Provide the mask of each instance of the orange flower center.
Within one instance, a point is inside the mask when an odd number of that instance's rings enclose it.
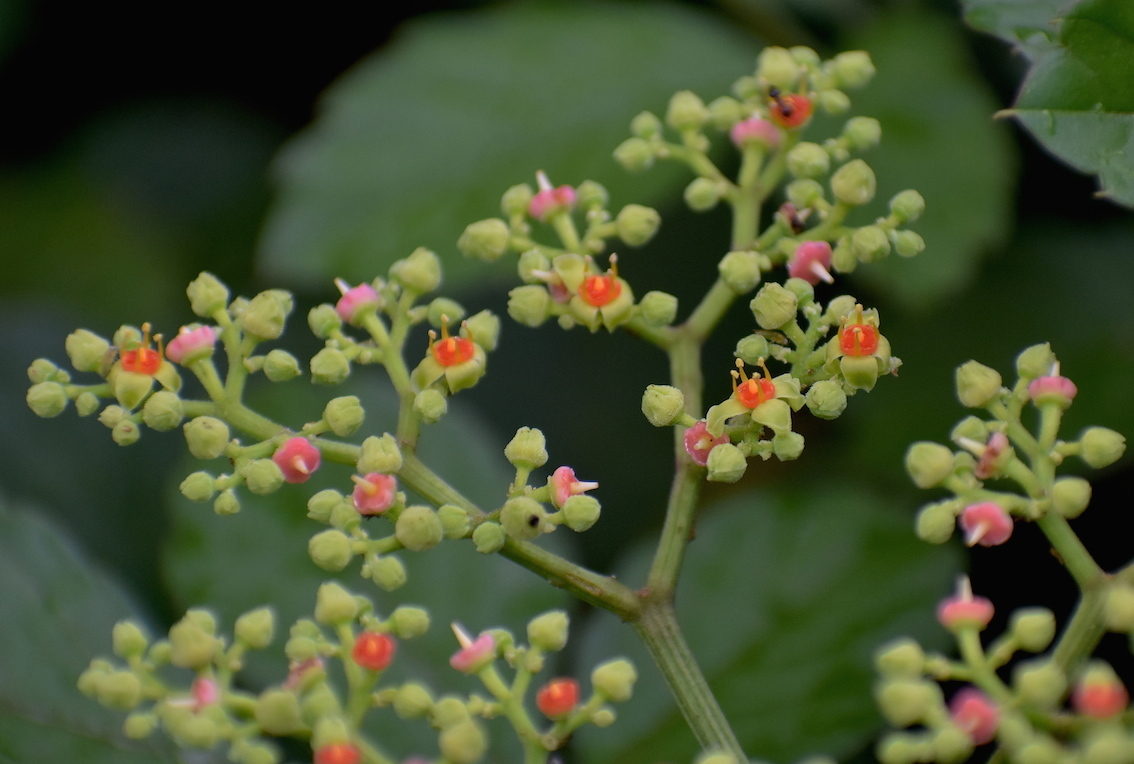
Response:
[[[770,108],[770,117],[773,122],[785,128],[795,128],[805,123],[811,116],[813,109],[813,105],[810,98],[801,94],[791,94],[781,95],[777,89],[769,94],[772,101]]]
[[[602,307],[613,301],[621,294],[622,287],[616,276],[609,274],[604,275],[593,275],[586,278],[580,289],[580,295],[586,303],[594,307]]]
[[[161,334],[154,337],[158,343],[158,349],[150,348],[150,323],[142,324],[143,336],[142,343],[139,347],[121,351],[121,364],[123,370],[148,375],[156,374],[162,363]]]
[[[442,316],[442,335],[440,341],[435,341],[436,336],[431,330],[430,335],[430,349],[435,359],[441,366],[448,367],[460,364],[471,360],[475,353],[475,347],[472,340],[462,336],[450,336],[448,330],[448,316]]]
[[[839,335],[840,348],[843,354],[847,356],[857,357],[873,355],[877,350],[879,342],[879,333],[876,327],[868,324],[852,324],[842,328]]]
[[[738,371],[731,372],[733,377],[733,387],[737,400],[747,408],[753,409],[763,403],[776,397],[775,385],[771,378],[768,369],[761,358],[759,364],[763,370],[765,376],[748,378],[744,370],[743,360],[737,359]]]

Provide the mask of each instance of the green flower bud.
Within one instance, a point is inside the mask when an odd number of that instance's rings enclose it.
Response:
[[[128,410],[134,410],[150,392],[153,386],[154,376],[117,369],[111,378],[114,394],[119,403]]]
[[[449,298],[439,297],[431,301],[428,308],[428,322],[436,328],[440,328],[444,325],[451,325],[459,322],[468,314],[462,305]]]
[[[889,254],[891,247],[887,234],[877,226],[865,226],[855,231],[851,238],[851,251],[857,259],[863,262],[877,262]]]
[[[229,427],[221,420],[213,417],[201,416],[193,419],[184,425],[183,429],[189,450],[194,457],[204,460],[211,460],[221,455],[225,451],[230,439]]]
[[[1056,623],[1054,615],[1050,610],[1041,607],[1019,608],[1013,613],[1009,629],[1022,649],[1034,653],[1042,652],[1049,646],[1054,638],[1056,629]]]
[[[743,118],[742,108],[740,103],[735,99],[727,96],[722,96],[713,100],[707,106],[711,123],[718,130],[727,131]]]
[[[792,148],[787,155],[787,166],[790,173],[797,178],[816,178],[826,175],[830,169],[830,157],[825,149],[820,145],[810,142],[801,142]]]
[[[620,210],[615,220],[619,238],[629,246],[634,247],[642,246],[652,239],[661,224],[659,212],[651,208],[636,204],[628,204]]]
[[[531,187],[527,184],[517,184],[506,190],[501,199],[501,209],[504,214],[509,216],[526,215],[534,193]]]
[[[33,384],[56,379],[61,373],[57,366],[50,361],[44,358],[39,358],[32,362],[27,371],[29,379]]]
[[[510,236],[508,224],[499,218],[492,218],[472,223],[466,227],[457,242],[458,249],[467,257],[472,257],[487,262],[494,262],[507,252]]]
[[[67,336],[65,343],[65,349],[73,367],[78,371],[91,372],[100,372],[104,364],[110,345],[109,341],[85,329],[80,329]]]
[[[881,764],[913,764],[923,759],[928,760],[928,746],[922,742],[921,738],[912,734],[891,733],[884,736],[877,746],[875,754]]]
[[[888,679],[882,681],[875,689],[875,698],[880,711],[885,719],[893,726],[903,728],[922,721],[931,710],[940,705],[941,695],[939,687],[935,684],[924,680],[914,679]]]
[[[801,455],[805,445],[804,437],[798,433],[788,431],[776,434],[772,439],[773,453],[780,461],[788,461],[797,459]]]
[[[354,557],[350,538],[340,531],[335,529],[329,529],[313,535],[308,542],[308,552],[312,560],[320,567],[329,571],[339,571],[346,567]]]
[[[380,587],[386,591],[393,591],[404,585],[407,579],[406,569],[399,558],[391,556],[384,556],[371,563],[369,570],[369,577]]]
[[[877,381],[879,371],[877,359],[872,356],[855,357],[851,356],[845,356],[839,359],[838,369],[844,381],[850,386],[857,389],[871,390]]]
[[[746,294],[756,287],[760,282],[761,278],[760,259],[757,253],[750,251],[733,251],[726,254],[718,264],[718,272],[721,279],[730,289],[738,294]]]
[[[470,527],[468,513],[461,507],[451,504],[445,504],[438,508],[437,513],[442,525],[444,536],[451,539],[463,538],[467,535]]]
[[[432,424],[440,420],[447,412],[447,398],[437,390],[432,388],[428,388],[416,394],[413,405],[413,410],[426,424]]]
[[[867,52],[863,51],[849,51],[837,54],[831,62],[833,73],[838,80],[841,87],[850,88],[859,88],[868,84],[875,74],[876,70]]]
[[[1067,688],[1067,678],[1061,669],[1050,660],[1038,659],[1021,662],[1014,667],[1012,677],[1012,685],[1024,703],[1042,708],[1053,708],[1060,703]]]
[[[873,171],[862,159],[855,159],[843,165],[831,177],[830,184],[834,197],[839,201],[849,205],[856,206],[866,204],[873,199],[876,189],[876,179]]]
[[[492,554],[502,548],[506,540],[506,534],[502,526],[494,522],[484,522],[477,527],[473,533],[472,539],[478,552],[484,554]]]
[[[647,139],[658,137],[663,131],[663,127],[661,121],[652,113],[648,111],[643,111],[636,115],[632,120],[630,124],[630,130],[633,135],[640,138]]]
[[[274,611],[269,607],[261,607],[242,614],[236,621],[234,629],[235,637],[252,649],[263,649],[271,643],[274,634],[275,616]]]
[[[115,624],[112,633],[112,640],[114,653],[124,659],[128,659],[140,656],[145,650],[148,644],[148,640],[141,628],[131,621],[123,620]]]
[[[805,403],[813,415],[822,419],[833,420],[842,414],[847,405],[847,397],[840,384],[835,380],[823,380],[813,384],[809,389],[805,398]]]
[[[638,305],[639,314],[645,322],[653,326],[667,326],[673,323],[677,313],[678,301],[676,297],[668,293],[659,291],[650,291],[643,296]]]
[[[110,708],[118,710],[133,710],[141,701],[141,683],[137,676],[128,671],[115,671],[103,675],[97,682],[97,695],[99,702]]]
[[[328,523],[333,511],[340,505],[344,503],[344,496],[334,489],[326,489],[318,492],[309,499],[307,505],[308,510],[307,517],[322,523]]]
[[[751,334],[739,339],[733,354],[749,365],[757,365],[759,361],[770,357],[770,344],[764,336],[756,334]]]
[[[880,674],[887,678],[900,678],[915,679],[921,676],[925,665],[925,655],[919,644],[911,638],[902,637],[885,644],[876,651],[874,658],[874,664]]]
[[[419,293],[426,293],[434,291],[439,285],[441,281],[441,265],[438,256],[430,250],[420,246],[412,252],[407,258],[396,261],[390,268],[390,277],[396,280],[406,288]]]
[[[443,528],[440,519],[432,509],[426,506],[416,505],[406,508],[397,519],[395,526],[395,535],[398,541],[406,548],[412,551],[425,551],[437,545],[443,539]]]
[[[169,391],[161,390],[150,396],[143,407],[143,422],[152,429],[159,431],[168,431],[174,429],[180,424],[184,417],[182,401],[175,393]]]
[[[521,427],[513,438],[505,448],[504,453],[509,462],[515,467],[530,470],[538,468],[547,462],[548,457],[543,433],[535,428]]]
[[[543,284],[542,278],[535,273],[551,270],[551,260],[537,247],[523,252],[520,256],[518,264],[518,273],[521,279],[527,284]]]
[[[258,724],[266,734],[281,736],[287,736],[297,732],[304,727],[303,717],[297,696],[293,691],[282,689],[268,689],[258,697],[254,709],[254,715]]]
[[[127,738],[135,740],[139,740],[147,738],[156,728],[159,720],[152,714],[135,713],[128,716],[124,723],[123,731]]]
[[[244,311],[240,314],[239,321],[241,327],[246,333],[263,340],[275,339],[282,335],[286,319],[294,306],[292,296],[284,290],[268,290],[253,297]]]
[[[213,658],[224,645],[214,635],[214,629],[208,629],[207,613],[192,610],[170,628],[169,641],[171,646],[170,661],[174,666],[191,669],[200,669],[211,664]]]
[[[259,495],[265,495],[273,493],[283,485],[284,477],[280,467],[271,459],[253,459],[241,464],[237,471],[244,479],[246,486],[251,493]]]
[[[353,621],[357,617],[359,605],[355,597],[336,582],[330,581],[320,585],[317,594],[316,606],[314,614],[315,620],[320,623],[332,625]]]
[[[357,396],[342,396],[331,399],[326,405],[323,412],[323,419],[337,436],[346,437],[358,430],[365,418],[365,413]]]
[[[605,208],[609,202],[609,194],[606,188],[599,183],[593,180],[585,180],[576,187],[577,201],[579,206],[585,211],[596,210]]]
[[[627,659],[614,659],[598,665],[593,671],[591,677],[592,685],[596,691],[609,700],[616,702],[624,702],[632,696],[633,687],[637,679],[637,673],[633,665]]]
[[[1080,440],[1080,458],[1090,466],[1097,469],[1108,466],[1118,460],[1123,454],[1125,450],[1125,437],[1116,431],[1102,427],[1092,427],[1083,431]]]
[[[1055,742],[1049,739],[1039,738],[1021,748],[1013,754],[1013,761],[1019,764],[1055,764],[1063,758],[1063,751]]]
[[[893,242],[895,250],[900,257],[911,257],[915,256],[925,249],[925,243],[920,235],[913,231],[903,230],[895,233]]]
[[[544,286],[534,285],[525,285],[511,289],[509,293],[508,313],[515,321],[523,325],[535,328],[543,324],[550,315],[551,298]]]
[[[601,506],[598,500],[586,494],[580,494],[569,497],[561,509],[566,526],[576,532],[584,532],[594,525],[600,517],[601,511]]]
[[[798,309],[798,299],[796,295],[778,283],[773,282],[764,284],[750,303],[750,307],[759,326],[764,329],[771,330],[778,329],[794,319]]]
[[[928,504],[922,507],[918,514],[916,522],[916,533],[919,538],[929,543],[942,544],[951,538],[956,526],[957,504],[956,500],[946,501]]]
[[[374,436],[367,437],[362,443],[360,457],[356,465],[357,471],[363,475],[373,472],[388,474],[393,474],[400,470],[403,462],[401,452],[393,436],[387,433],[380,437]]]
[[[335,331],[341,328],[342,320],[333,306],[329,304],[322,304],[311,309],[308,315],[308,324],[313,334],[320,339],[327,339]]]
[[[1130,760],[1130,743],[1128,739],[1122,732],[1117,730],[1108,729],[1086,740],[1081,760],[1086,764],[1124,764]]]
[[[30,387],[26,396],[26,401],[33,412],[38,416],[48,418],[56,416],[63,412],[69,401],[66,391],[62,385],[51,381],[44,381]]]
[[[351,369],[350,361],[342,351],[336,348],[326,347],[313,356],[310,363],[312,382],[318,384],[338,384],[342,382],[349,376]]]
[[[828,89],[821,91],[818,95],[817,102],[820,109],[829,114],[835,115],[844,113],[849,109],[851,104],[849,98],[843,91],[836,89]]]
[[[1134,588],[1124,583],[1114,583],[1107,593],[1104,605],[1104,617],[1107,628],[1113,631],[1124,632],[1134,631]]]
[[[801,210],[814,207],[824,199],[823,187],[816,181],[812,179],[798,179],[791,182],[786,186],[785,191],[787,198],[796,208]]]
[[[900,192],[892,198],[889,204],[890,210],[900,223],[908,223],[913,222],[920,218],[925,209],[925,200],[916,190],[909,189]]]
[[[684,398],[682,392],[677,388],[666,385],[648,385],[642,399],[642,412],[653,426],[658,427],[670,426],[678,422],[684,413]]]
[[[443,728],[438,738],[439,749],[446,760],[458,764],[474,764],[482,759],[487,749],[488,741],[483,731],[479,725],[470,719]]]
[[[197,315],[203,317],[209,317],[226,307],[229,297],[229,290],[221,281],[211,274],[203,271],[188,286],[186,292],[190,302],[192,311]]]
[[[411,639],[425,634],[430,627],[430,620],[428,612],[423,608],[407,606],[399,606],[393,612],[390,617],[393,631],[396,636],[402,639]]]
[[[959,764],[969,758],[972,754],[974,745],[968,733],[953,725],[938,729],[932,737],[931,743],[934,759],[942,764]]]
[[[502,508],[500,514],[500,524],[508,535],[518,540],[529,541],[554,527],[548,524],[546,510],[542,504],[527,496],[520,496],[509,499]]]
[[[285,645],[285,653],[290,661],[297,662],[301,662],[316,657],[319,653],[318,645],[312,638],[304,636],[293,637],[289,639]]]
[[[562,650],[566,645],[568,637],[569,619],[565,611],[559,610],[553,610],[538,616],[529,621],[527,627],[528,643],[544,651],[553,652]]]
[[[402,719],[419,718],[430,712],[433,706],[433,700],[428,690],[420,684],[408,683],[399,688],[393,699],[393,708],[396,714]]]
[[[1016,361],[1016,366],[1018,374],[1021,378],[1030,381],[1036,378],[1050,374],[1052,366],[1056,361],[1056,357],[1052,352],[1048,343],[1044,343],[1029,347],[1018,355]]]
[[[686,90],[675,93],[671,98],[668,105],[665,121],[672,128],[683,131],[690,130],[697,130],[707,123],[709,117],[709,113],[702,100],[693,92]]]
[[[907,450],[905,460],[907,472],[919,488],[927,489],[939,484],[952,473],[954,465],[952,451],[943,445],[931,442],[919,442],[911,445]]]
[[[881,133],[880,123],[874,118],[860,116],[848,120],[843,130],[843,137],[846,141],[850,149],[860,151],[868,149],[880,143]]]
[[[1053,485],[1051,493],[1052,505],[1056,512],[1067,518],[1076,518],[1089,506],[1092,491],[1090,483],[1082,478],[1074,477],[1064,477],[1056,480]]]
[[[1001,391],[1002,381],[1000,374],[995,370],[972,360],[960,366],[956,373],[956,387],[959,400],[965,406],[971,408],[979,408],[985,406],[994,401]]]
[[[613,157],[627,172],[636,173],[644,171],[653,166],[655,156],[653,149],[647,141],[637,137],[632,137],[625,140],[617,146],[613,153]]]
[[[98,410],[100,402],[96,395],[88,391],[79,394],[75,399],[76,410],[79,416],[88,416]]]
[[[707,460],[708,474],[708,480],[718,482],[725,482],[732,483],[737,481],[743,476],[747,466],[747,460],[738,447],[729,443],[716,445],[710,452]]]
[[[218,515],[224,516],[236,514],[240,511],[241,505],[233,489],[229,488],[224,490],[218,495],[213,504],[214,512]]]
[[[695,764],[740,764],[735,756],[727,753],[719,752],[706,752],[699,755],[695,760]]]
[[[786,48],[774,46],[768,46],[763,49],[759,55],[757,62],[756,76],[764,80],[770,85],[786,90],[794,89],[799,80],[802,70],[799,64]]]
[[[702,177],[697,177],[686,186],[683,194],[686,204],[693,210],[697,212],[703,212],[713,209],[720,201],[725,191],[724,187],[713,179]]]
[[[285,382],[300,375],[299,361],[291,354],[279,349],[273,349],[264,358],[263,370],[266,377],[273,382]]]
[[[112,430],[112,438],[117,445],[122,446],[127,446],[137,442],[140,436],[140,428],[131,419],[122,419]]]

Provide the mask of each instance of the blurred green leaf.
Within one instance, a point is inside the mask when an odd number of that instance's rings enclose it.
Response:
[[[863,155],[878,177],[878,193],[866,215],[855,215],[851,221],[865,221],[888,214],[887,202],[898,192],[907,188],[917,189],[926,199],[926,213],[910,227],[924,237],[926,250],[908,261],[893,254],[882,263],[861,268],[855,275],[906,306],[924,308],[960,291],[973,277],[983,256],[1007,239],[1013,212],[1014,159],[1007,130],[990,119],[997,104],[969,60],[963,37],[936,14],[890,13],[847,45],[869,51],[879,72],[869,87],[854,95],[855,112],[878,118],[883,129],[880,147]]]
[[[781,496],[768,492],[740,494],[705,510],[688,553],[677,603],[679,617],[691,645],[745,750],[762,760],[791,761],[808,754],[846,755],[864,743],[880,722],[870,697],[872,652],[886,640],[906,633],[936,647],[945,640],[933,617],[933,603],[949,589],[959,558],[951,547],[929,547],[914,538],[911,512],[897,510],[878,497],[849,486]],[[625,763],[691,759],[697,748],[658,674],[635,639],[615,619],[599,615],[587,633],[583,653],[591,664],[622,653],[631,657],[641,674],[632,701],[618,708],[619,719],[613,730],[582,730],[577,737],[585,761]],[[640,546],[632,552],[617,577],[629,583],[643,580],[650,550]]]
[[[174,761],[169,749],[156,742],[129,741],[121,732],[124,715],[103,708],[77,691],[76,682],[93,657],[111,656],[111,629],[117,620],[136,615],[119,589],[87,563],[56,530],[29,510],[11,509],[0,500],[0,622],[5,625],[0,631],[0,760],[20,762],[83,762],[87,764],[151,764]]]
[[[631,4],[515,4],[470,13],[431,16],[407,25],[389,48],[362,62],[326,93],[318,120],[283,151],[276,167],[280,191],[261,240],[260,259],[272,279],[300,285],[312,279],[368,279],[421,244],[436,250],[446,259],[448,285],[505,271],[455,257],[455,242],[467,223],[499,214],[499,197],[509,185],[534,181],[534,171],[544,168],[554,182],[574,184],[591,177],[608,186],[615,208],[630,201],[654,205],[673,196],[689,178],[676,166],[660,167],[644,176],[629,177],[614,163],[610,153],[628,134],[627,123],[640,109],[663,110],[674,90],[691,88],[708,100],[725,93],[731,81],[752,69],[756,44],[709,15],[674,5],[646,2]]]
[[[1078,0],[961,0],[965,21],[975,29],[992,34],[1017,47],[1031,60],[1036,59],[1053,49],[1056,45],[1058,20],[1062,10],[1073,4]]]

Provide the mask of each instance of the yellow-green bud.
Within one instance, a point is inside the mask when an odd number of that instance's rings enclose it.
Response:
[[[653,426],[658,427],[670,426],[678,422],[684,413],[684,398],[682,393],[678,388],[667,385],[649,385],[646,389],[642,399],[642,412]]]
[[[900,192],[892,198],[889,204],[891,213],[902,223],[908,223],[913,222],[920,218],[925,209],[925,201],[921,194],[914,190],[910,189]]]
[[[832,420],[840,416],[847,406],[847,397],[841,385],[836,380],[823,380],[813,384],[809,389],[805,397],[805,403],[813,415],[822,419]]]
[[[544,286],[534,285],[525,285],[509,290],[508,313],[514,320],[523,325],[534,328],[543,324],[550,315],[551,298]]]
[[[559,610],[553,610],[538,616],[529,621],[527,625],[528,643],[545,651],[561,651],[565,646],[568,639],[569,619],[565,611]]]
[[[873,171],[862,159],[855,159],[843,165],[831,176],[830,185],[834,196],[838,201],[855,206],[866,204],[873,199],[876,189],[876,179]]]
[[[334,489],[325,489],[316,493],[307,502],[308,517],[322,523],[328,522],[334,509],[344,502],[344,496]]]
[[[115,396],[119,403],[124,407],[131,410],[141,403],[145,396],[149,394],[153,386],[154,377],[145,374],[125,371],[120,368],[111,378]]]
[[[880,372],[878,363],[876,358],[872,356],[845,356],[839,359],[839,370],[844,381],[853,388],[871,390],[876,382]]]
[[[799,81],[802,69],[792,54],[786,48],[775,46],[764,47],[759,56],[757,62],[756,76],[764,80],[770,85],[786,90],[793,90]]]
[[[259,743],[237,742],[232,746],[230,757],[237,764],[280,764],[281,755],[274,747],[266,743]]]
[[[891,247],[887,234],[878,226],[865,226],[855,231],[851,238],[851,251],[858,260],[869,263],[879,261],[889,254]]]
[[[1037,659],[1019,663],[1013,670],[1012,681],[1013,687],[1025,703],[1043,708],[1051,708],[1059,704],[1067,687],[1067,679],[1063,671],[1054,663],[1045,659]]]
[[[925,663],[925,655],[919,644],[911,638],[903,637],[888,643],[879,648],[875,653],[874,662],[879,673],[888,678],[916,678],[921,676]]]
[[[513,438],[505,448],[504,453],[509,462],[515,467],[530,470],[538,468],[547,462],[548,457],[544,435],[538,428],[521,427]]]
[[[446,760],[458,764],[475,764],[483,757],[487,749],[487,738],[479,725],[470,719],[443,728],[438,738],[439,749]]]
[[[506,540],[506,534],[502,526],[494,522],[484,522],[478,526],[473,533],[472,538],[477,551],[483,554],[492,554],[502,548]]]
[[[520,496],[509,499],[502,508],[500,514],[500,524],[508,535],[518,540],[529,541],[554,527],[548,525],[546,508],[541,504],[528,496]]]
[[[398,716],[403,719],[418,718],[430,712],[433,705],[433,699],[429,692],[424,686],[414,683],[408,683],[399,688],[393,699],[393,709]]]
[[[916,533],[919,538],[929,543],[942,544],[950,539],[956,527],[957,504],[955,500],[950,500],[928,504],[922,507],[918,514],[916,522]]]
[[[501,199],[501,209],[504,214],[509,216],[522,215],[526,214],[534,194],[533,189],[527,184],[517,184],[506,190]]]
[[[309,539],[308,546],[308,552],[312,560],[320,567],[329,571],[339,571],[346,567],[353,558],[353,553],[350,538],[340,531],[335,529],[329,529],[316,534]]]
[[[973,751],[974,745],[968,733],[953,725],[938,729],[932,738],[931,743],[934,759],[942,764],[959,764],[969,758]]]
[[[97,681],[96,690],[99,702],[108,707],[119,710],[130,710],[137,706],[141,699],[141,683],[137,676],[128,671],[114,671],[104,675]]]
[[[404,585],[407,579],[406,570],[401,560],[393,556],[383,556],[372,562],[369,567],[369,577],[381,588],[386,591],[393,591]]]
[[[67,336],[65,343],[65,349],[70,359],[72,365],[77,371],[92,372],[99,372],[102,368],[110,346],[109,341],[85,329],[80,329]]]
[[[965,406],[971,408],[980,408],[994,401],[1001,391],[1002,381],[1000,374],[996,370],[972,360],[960,366],[956,373],[956,387],[959,400]]]
[[[431,301],[428,307],[428,319],[430,324],[436,328],[440,328],[444,325],[453,325],[458,323],[467,315],[467,311],[458,302],[446,297],[438,297]]]
[[[186,293],[190,301],[192,311],[198,316],[210,317],[216,312],[225,308],[228,302],[229,291],[225,285],[212,274],[203,271],[188,285]]]
[[[1084,741],[1082,760],[1084,764],[1124,764],[1131,759],[1130,751],[1131,746],[1127,737],[1120,730],[1106,729]]]
[[[173,392],[162,390],[156,392],[148,398],[143,408],[143,422],[152,429],[159,431],[169,431],[178,426],[184,418],[184,413],[181,399]]]
[[[301,702],[301,708],[304,718],[309,720],[316,719],[316,734],[323,733],[327,736],[337,734],[345,736],[345,726],[342,721],[334,716],[341,713],[341,706],[333,690],[325,683],[319,683],[312,686],[311,690],[305,694]],[[345,739],[345,737],[332,738],[326,737],[328,742]]]
[[[274,612],[270,607],[262,607],[247,612],[238,617],[234,629],[235,637],[253,649],[263,649],[271,643],[273,637],[275,617]]]
[[[470,527],[468,514],[464,508],[451,504],[445,504],[438,508],[437,514],[441,522],[445,537],[451,539],[462,538],[467,535]]]
[[[240,511],[241,505],[233,489],[229,488],[224,490],[218,495],[213,504],[214,512],[218,515],[224,516],[236,514]]]
[[[850,236],[844,235],[837,242],[832,252],[832,268],[836,271],[844,274],[853,272],[858,267],[858,261],[850,248]]]
[[[713,209],[719,202],[727,189],[723,185],[712,179],[699,176],[689,183],[684,190],[683,194],[686,204],[694,211],[703,212]]]
[[[398,541],[406,548],[412,551],[425,551],[437,545],[443,539],[443,528],[440,520],[435,512],[429,506],[415,505],[406,508],[399,516],[395,525],[395,535]]]
[[[1118,460],[1124,454],[1126,437],[1115,431],[1104,427],[1090,427],[1083,432],[1080,438],[1080,457],[1090,466],[1097,469],[1108,466]]]
[[[1039,653],[1046,649],[1054,639],[1056,628],[1055,616],[1050,610],[1041,607],[1019,608],[1013,613],[1009,629],[1022,649],[1034,653]]]
[[[318,590],[314,618],[320,623],[332,625],[352,621],[357,615],[359,606],[357,600],[339,584],[333,581],[323,583]]]
[[[112,438],[117,445],[124,446],[132,445],[140,438],[140,428],[131,419],[123,419],[112,429]]]
[[[266,377],[273,382],[285,382],[300,375],[299,361],[291,354],[281,349],[273,349],[264,358],[263,370]]]
[[[427,293],[435,290],[441,282],[441,265],[438,256],[428,248],[418,247],[407,258],[396,261],[390,268],[390,276],[402,284],[406,288],[421,293]]]
[[[790,173],[797,178],[818,178],[828,173],[830,169],[830,157],[825,149],[820,145],[810,142],[801,142],[792,148],[787,155],[787,166]]]
[[[893,237],[894,248],[898,255],[902,257],[913,257],[925,249],[925,243],[922,237],[914,231],[904,230],[895,233]]]
[[[1063,751],[1053,740],[1042,738],[1037,738],[1013,753],[1013,761],[1019,764],[1055,764],[1063,758]]]
[[[846,51],[835,56],[831,61],[833,73],[838,80],[841,87],[852,88],[860,88],[869,83],[876,71],[868,53],[864,51]]]
[[[816,181],[812,179],[798,179],[789,183],[785,189],[788,200],[798,209],[809,209],[824,199],[824,191],[822,186]]]
[[[42,382],[55,380],[67,375],[63,372],[52,362],[44,358],[39,358],[32,362],[27,371],[28,376],[30,381],[34,384]]]
[[[699,755],[695,760],[695,764],[739,764],[738,760],[732,754],[720,752],[706,752]]]
[[[628,172],[637,173],[648,169],[653,165],[655,156],[652,147],[647,141],[637,137],[632,137],[625,140],[617,146],[613,153],[614,160]]]
[[[564,504],[561,511],[566,525],[575,532],[584,532],[594,525],[600,517],[601,511],[601,506],[598,500],[591,496],[584,494],[570,496]]]
[[[895,679],[882,680],[875,689],[875,696],[879,709],[883,716],[893,726],[903,728],[919,722],[940,702],[940,689],[936,684],[924,680],[914,679]]]
[[[243,463],[238,469],[239,474],[243,477],[247,488],[252,494],[265,495],[273,493],[283,485],[284,477],[280,467],[271,459],[254,459]]]
[[[1124,632],[1134,631],[1134,588],[1124,583],[1114,583],[1107,593],[1104,605],[1104,617],[1107,628],[1113,631]]]
[[[195,669],[203,668],[211,663],[214,656],[221,647],[221,642],[214,635],[214,629],[207,629],[207,621],[194,615],[204,615],[202,611],[188,611],[184,617],[170,628],[169,639],[171,647],[170,662],[174,665],[182,668]]]
[[[55,382],[45,380],[30,387],[26,396],[26,401],[33,412],[40,417],[47,418],[56,416],[64,411],[69,401],[68,396],[63,386]]]
[[[394,634],[402,639],[411,639],[425,634],[430,627],[430,618],[428,613],[424,608],[408,606],[399,606],[391,613],[390,620]]]
[[[148,737],[157,728],[158,720],[153,714],[139,713],[129,714],[124,723],[123,731],[127,738],[138,740]]]
[[[541,278],[535,272],[547,271],[551,269],[551,262],[547,255],[537,247],[521,252],[518,264],[518,273],[522,281],[527,284],[534,284],[543,283]]]
[[[374,436],[367,437],[362,443],[360,457],[356,466],[359,473],[364,475],[373,472],[388,474],[396,473],[402,466],[402,455],[393,436],[387,433],[380,437]]]
[[[952,451],[946,447],[937,443],[929,442],[918,442],[911,445],[907,450],[905,460],[907,472],[919,488],[927,489],[939,484],[952,473],[954,464]]]
[[[715,446],[710,452],[707,460],[708,474],[708,480],[712,481],[732,483],[738,481],[743,476],[747,466],[747,460],[737,446],[727,443]]]
[[[820,109],[829,114],[835,115],[845,113],[850,107],[850,99],[843,91],[831,88],[819,92],[817,99],[817,103]]]
[[[851,150],[856,150],[860,151],[868,149],[878,144],[881,137],[881,130],[880,123],[874,118],[860,116],[848,120],[843,130],[843,137]]]
[[[94,394],[88,391],[79,394],[75,399],[76,410],[79,416],[88,416],[98,410],[100,403],[99,398]]]
[[[115,624],[112,633],[113,651],[120,657],[127,659],[139,656],[144,652],[148,644],[148,639],[142,630],[134,622],[127,620],[123,620]]]
[[[748,251],[733,251],[726,254],[718,264],[718,272],[721,279],[730,289],[738,294],[745,294],[754,289],[761,279],[760,258],[756,252]]]
[[[593,671],[591,677],[592,684],[596,692],[600,693],[606,698],[615,702],[623,702],[632,697],[633,687],[637,679],[637,673],[632,663],[625,659],[614,659],[598,665]]]
[[[728,96],[720,96],[707,105],[711,122],[717,130],[727,131],[743,118],[741,104],[735,99]]]
[[[663,129],[661,121],[652,113],[648,111],[643,111],[636,115],[632,120],[630,124],[630,130],[633,135],[640,138],[647,139],[658,137],[662,133]]]
[[[414,412],[427,424],[433,424],[440,420],[447,412],[447,399],[441,392],[432,388],[428,388],[416,394],[413,405]]]
[[[673,323],[676,316],[678,305],[678,298],[671,294],[655,290],[647,293],[643,296],[638,305],[639,314],[644,321],[653,326],[667,326]]]
[[[501,325],[499,317],[490,311],[482,310],[469,318],[465,323],[469,338],[488,352],[494,351],[498,344]]]
[[[313,356],[310,363],[312,382],[319,384],[338,384],[342,382],[349,376],[351,369],[350,361],[342,351],[336,348],[326,347]]]
[[[329,304],[322,304],[310,309],[308,316],[308,324],[313,334],[320,339],[327,339],[333,331],[340,329],[342,325],[342,320],[333,306]]]
[[[801,455],[805,445],[804,437],[798,433],[788,431],[778,433],[772,438],[773,454],[781,461],[787,461],[797,459]]]
[[[298,699],[293,691],[282,689],[268,689],[258,697],[254,709],[255,719],[263,731],[271,735],[284,736],[290,735],[305,727]]]
[[[778,329],[794,319],[798,309],[798,299],[796,295],[778,283],[772,282],[763,285],[750,303],[750,307],[759,326],[764,329],[771,330]]]
[[[770,345],[764,336],[756,334],[751,334],[739,339],[733,354],[749,365],[757,365],[760,360],[767,359],[770,355]]]
[[[668,105],[665,121],[672,128],[683,131],[688,130],[696,130],[705,125],[709,118],[709,113],[701,98],[691,91],[686,90],[675,93],[671,98]]]
[[[311,636],[300,636],[292,636],[285,644],[285,653],[289,660],[296,662],[302,662],[318,656],[319,648],[315,640]]]
[[[615,220],[619,238],[629,246],[635,247],[644,245],[653,238],[657,231],[661,222],[659,213],[652,208],[636,204],[628,204],[620,210]]]
[[[510,235],[508,224],[499,218],[491,218],[469,224],[459,238],[457,244],[458,249],[467,257],[473,257],[486,262],[494,262],[507,252]]]
[[[221,455],[229,443],[230,435],[228,426],[221,420],[213,417],[201,416],[193,419],[184,425],[183,429],[190,453],[198,459],[207,460],[213,459]]]
[[[239,317],[239,324],[245,332],[263,340],[277,339],[283,332],[284,324],[294,305],[292,297],[287,291],[275,289],[262,292],[253,297]]]
[[[606,188],[599,183],[593,180],[585,180],[576,187],[577,200],[578,204],[582,209],[587,211],[601,209],[605,208],[609,201],[609,194]]]
[[[1090,483],[1082,478],[1074,477],[1064,477],[1056,480],[1053,485],[1051,493],[1052,505],[1056,512],[1067,518],[1076,518],[1089,506],[1092,491]]]
[[[323,419],[337,436],[346,437],[358,430],[365,418],[365,413],[357,396],[342,396],[331,399],[326,405],[323,412]]]

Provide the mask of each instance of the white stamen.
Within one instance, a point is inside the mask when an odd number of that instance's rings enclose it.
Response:
[[[829,284],[834,283],[834,278],[826,268],[819,261],[812,261],[809,268],[811,272],[821,280]]]
[[[451,628],[458,642],[462,649],[466,649],[473,644],[473,640],[458,622],[451,622]]]
[[[545,191],[551,190],[553,188],[546,174],[543,170],[539,170],[536,174],[537,183],[540,190]]]
[[[351,288],[349,284],[345,280],[341,278],[335,278],[334,283],[339,290],[342,295],[345,295]]]

